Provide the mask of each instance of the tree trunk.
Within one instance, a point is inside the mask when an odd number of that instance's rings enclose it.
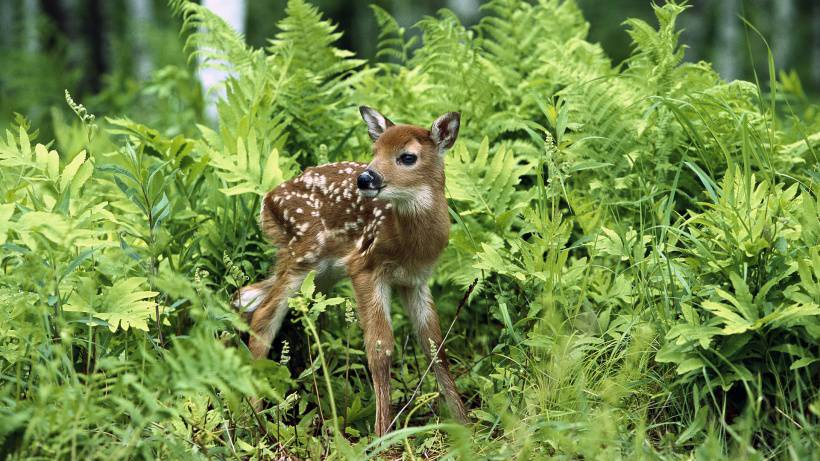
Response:
[[[690,8],[686,10],[684,14],[680,16],[679,22],[680,26],[684,31],[681,38],[681,43],[685,43],[688,47],[685,54],[686,61],[695,62],[705,58],[704,51],[706,47],[706,36],[711,5],[709,0],[702,0],[691,4]]]
[[[218,119],[218,115],[216,105],[217,101],[223,96],[224,90],[218,87],[223,82],[228,75],[225,71],[205,66],[200,65],[198,74],[205,95],[205,115],[208,121],[215,124]],[[245,0],[235,0],[231,1],[217,0],[203,0],[202,5],[207,8],[220,17],[235,30],[244,34],[247,8]]]
[[[141,81],[147,80],[150,76],[153,66],[147,38],[153,19],[153,5],[151,0],[129,0],[127,4],[129,16],[128,21],[128,26],[131,31],[131,36],[133,39],[134,61],[134,70],[137,79]]]
[[[815,87],[815,90],[820,89],[820,2],[815,2],[812,8],[810,22],[811,37],[810,38],[812,44],[811,49],[811,65],[810,75]]]
[[[479,0],[447,0],[447,7],[455,12],[461,19],[465,23],[473,23],[480,13],[479,8]]]
[[[773,2],[774,8],[774,16],[772,28],[773,34],[773,52],[776,66],[780,69],[787,69],[793,66],[792,58],[793,46],[793,37],[796,31],[795,16],[795,5],[794,0],[778,0]]]
[[[90,53],[87,42],[83,40],[84,28],[84,19],[81,14],[82,10],[85,6],[83,0],[61,0],[63,10],[66,12],[65,17],[65,38],[72,44],[65,49],[68,65],[73,66],[80,67],[84,66]]]
[[[741,33],[739,16],[741,3],[740,0],[722,0],[719,4],[717,23],[718,29],[718,41],[716,45],[715,68],[725,80],[730,81],[738,79],[740,70],[740,63],[739,59],[741,47]]]
[[[88,91],[95,94],[101,91],[102,87],[102,76],[107,70],[106,52],[110,45],[106,41],[105,26],[106,16],[105,5],[108,3],[101,0],[87,0],[85,3],[84,31],[89,53],[86,65],[87,74],[86,82],[88,86]]]
[[[14,4],[8,1],[0,1],[0,30],[5,32],[0,34],[0,48],[9,49],[13,46],[13,39],[16,30],[14,26],[15,11]]]
[[[37,53],[40,48],[37,25],[39,14],[39,8],[37,0],[24,0],[22,3],[22,8],[23,12],[22,16],[23,25],[24,49],[29,53]]]

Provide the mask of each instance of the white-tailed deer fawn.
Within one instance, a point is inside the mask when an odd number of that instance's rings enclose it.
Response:
[[[374,109],[362,106],[360,111],[373,141],[373,159],[369,165],[351,162],[332,163],[307,169],[302,175],[280,185],[265,196],[262,204],[260,220],[263,231],[279,246],[275,272],[269,279],[241,288],[236,303],[251,313],[250,350],[255,357],[265,357],[288,311],[288,300],[311,270],[316,271],[317,286],[325,291],[346,274],[350,277],[355,293],[376,400],[375,432],[380,436],[388,431],[391,420],[390,391],[390,370],[394,341],[390,311],[391,290],[395,290],[403,302],[423,351],[433,363],[432,367],[452,416],[462,422],[466,421],[465,410],[449,369],[436,310],[427,283],[438,257],[447,244],[450,224],[445,196],[444,153],[453,146],[459,131],[460,115],[456,112],[447,113],[435,120],[430,130],[410,125],[396,125]]]

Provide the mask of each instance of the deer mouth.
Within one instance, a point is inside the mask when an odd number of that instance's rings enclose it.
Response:
[[[386,186],[381,186],[383,187],[368,189],[359,189],[360,194],[364,196],[364,197],[373,198],[377,197]]]

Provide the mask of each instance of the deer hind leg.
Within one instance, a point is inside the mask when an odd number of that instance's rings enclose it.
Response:
[[[438,316],[429,289],[425,283],[420,285],[400,288],[399,292],[414,328],[418,341],[428,360],[433,360],[433,370],[442,393],[452,417],[462,423],[467,422],[465,409],[449,369],[448,359],[445,349],[441,347],[442,337]]]
[[[390,289],[386,282],[376,277],[371,273],[353,273],[351,277],[356,298],[360,323],[364,333],[365,347],[369,370],[372,378],[376,401],[376,417],[374,427],[377,436],[385,435],[391,422],[390,383],[390,371],[394,342],[390,314]]]
[[[306,274],[287,271],[279,271],[276,276],[269,279],[259,284],[270,283],[262,295],[253,299],[259,300],[253,310],[250,323],[251,331],[251,337],[249,343],[249,348],[254,358],[265,358],[268,354],[272,342],[279,330],[288,312],[288,299],[302,283]]]

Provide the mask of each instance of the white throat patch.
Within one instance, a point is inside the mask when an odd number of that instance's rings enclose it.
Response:
[[[434,200],[433,195],[433,191],[429,185],[423,185],[417,188],[395,191],[391,191],[389,198],[394,205],[398,213],[405,214],[418,214],[424,211],[432,208]]]

